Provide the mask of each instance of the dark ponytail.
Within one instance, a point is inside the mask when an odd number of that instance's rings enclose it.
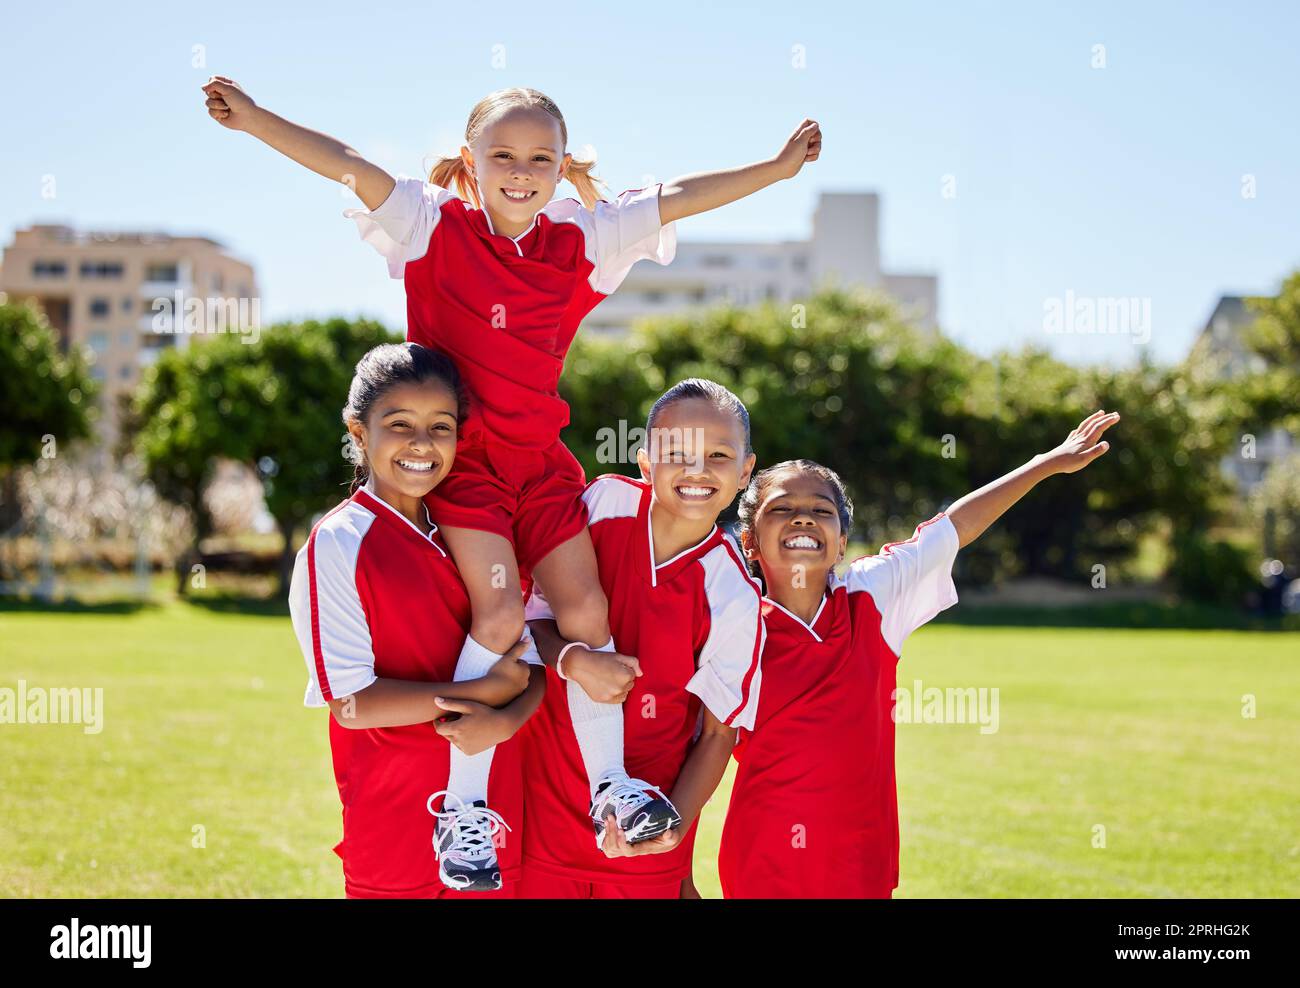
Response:
[[[438,382],[449,388],[456,397],[458,422],[463,419],[465,400],[460,376],[454,364],[446,355],[413,342],[397,344],[383,344],[368,351],[357,364],[349,390],[348,401],[341,414],[345,426],[353,420],[364,424],[373,405],[394,386],[410,383]],[[349,431],[346,455],[355,468],[349,495],[353,494],[365,484],[369,476],[369,467],[363,451],[357,447]]]

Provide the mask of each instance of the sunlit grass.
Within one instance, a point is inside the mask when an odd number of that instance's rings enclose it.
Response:
[[[986,736],[973,724],[899,724],[898,773],[903,836],[901,897],[1000,896],[1292,896],[1300,894],[1300,786],[1294,766],[1300,747],[1300,635],[1245,632],[937,626],[922,630],[909,642],[899,675],[902,686],[998,688],[999,730]],[[103,687],[105,727],[95,735],[76,725],[0,725],[0,894],[12,896],[340,896],[339,805],[330,769],[324,712],[301,708],[305,671],[286,615],[273,605],[255,614],[175,602],[80,612],[0,612],[1,687]],[[704,896],[717,896],[716,850],[731,774],[701,821],[695,880]],[[1242,717],[1247,696],[1254,698],[1256,717]]]

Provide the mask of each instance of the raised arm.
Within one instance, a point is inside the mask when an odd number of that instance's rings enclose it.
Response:
[[[662,224],[710,210],[745,197],[782,179],[791,178],[798,173],[804,163],[816,160],[820,153],[822,140],[819,124],[806,118],[796,129],[779,153],[771,158],[740,167],[711,172],[695,173],[677,178],[662,185],[659,197],[660,220]]]
[[[1106,430],[1120,420],[1120,413],[1099,410],[1088,417],[1073,430],[1062,444],[1050,451],[1036,456],[1024,465],[960,499],[947,509],[946,514],[957,532],[962,548],[974,541],[995,521],[1042,480],[1055,474],[1076,472],[1104,454],[1110,444],[1099,439]]]
[[[387,172],[365,159],[351,147],[328,135],[297,125],[259,106],[230,78],[214,75],[202,88],[207,97],[206,104],[210,116],[229,129],[246,132],[305,167],[325,177],[347,185],[371,211],[382,204],[393,190],[396,182]]]

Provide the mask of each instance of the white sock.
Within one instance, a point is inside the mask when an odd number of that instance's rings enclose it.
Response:
[[[450,745],[450,768],[447,789],[456,795],[467,805],[475,800],[487,801],[489,775],[495,748],[491,747],[475,755],[467,755],[455,746]],[[467,635],[455,669],[454,680],[458,682],[478,678],[486,674],[493,664],[501,658],[501,654],[495,653]]]
[[[624,760],[624,712],[621,704],[598,703],[592,700],[581,686],[569,679],[566,683],[568,706],[593,798],[598,782],[611,776],[625,775]],[[595,651],[615,652],[613,638]]]

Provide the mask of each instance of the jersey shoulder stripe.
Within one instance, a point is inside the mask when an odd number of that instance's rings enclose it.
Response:
[[[736,725],[738,718],[745,722],[739,726],[752,727],[755,704],[751,702],[757,686],[761,655],[765,639],[761,588],[746,568],[738,546],[728,533],[723,531],[721,541],[698,560],[705,572],[704,587],[710,613],[710,632],[704,650],[709,659],[715,651],[723,664],[731,667],[731,676],[738,680],[739,700],[722,720],[728,726]]]
[[[585,488],[582,497],[588,511],[588,525],[592,526],[603,520],[622,517],[636,517],[643,496],[648,487],[647,483],[632,478],[614,474],[605,474],[594,479]]]
[[[333,699],[322,646],[321,588],[318,579],[318,569],[325,564],[336,574],[340,569],[350,575],[355,593],[355,574],[362,543],[376,517],[369,509],[352,499],[342,503],[325,515],[314,527],[303,550],[307,555],[306,563],[309,580],[310,624],[314,659],[320,691],[323,699],[327,701]],[[331,619],[327,614],[326,623]]]

